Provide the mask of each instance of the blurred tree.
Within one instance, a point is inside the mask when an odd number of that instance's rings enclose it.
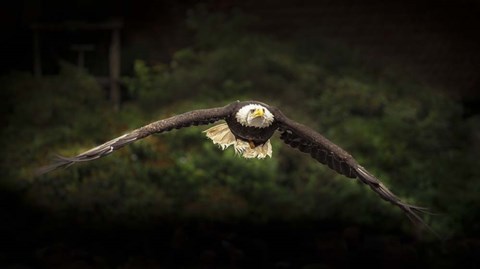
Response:
[[[81,222],[102,224],[120,219],[133,225],[152,223],[152,220],[201,218],[217,220],[245,220],[251,222],[263,222],[273,220],[319,220],[355,224],[386,232],[399,230],[399,221],[404,221],[403,232],[412,228],[400,211],[385,203],[364,186],[336,174],[307,156],[290,149],[277,140],[273,141],[274,157],[267,160],[243,160],[230,151],[222,152],[205,139],[200,126],[140,141],[102,160],[72,167],[37,179],[32,179],[31,170],[48,162],[48,155],[55,151],[63,155],[72,155],[146,123],[191,109],[220,105],[238,99],[258,99],[281,107],[289,117],[311,126],[350,152],[366,167],[377,175],[395,192],[410,202],[429,207],[444,214],[426,218],[439,233],[453,237],[467,233],[479,234],[480,228],[476,223],[479,210],[478,192],[480,186],[475,147],[470,147],[474,125],[461,120],[461,106],[451,99],[393,72],[371,71],[359,66],[355,58],[349,63],[349,52],[336,47],[333,53],[327,53],[329,46],[323,45],[322,50],[302,49],[305,44],[285,44],[244,30],[249,18],[238,12],[228,19],[222,15],[205,13],[203,8],[190,12],[188,23],[198,34],[193,46],[176,51],[169,64],[150,66],[143,60],[136,61],[133,76],[123,78],[134,101],[124,105],[121,113],[113,115],[105,104],[101,91],[92,77],[73,67],[64,64],[60,75],[39,79],[23,74],[15,74],[2,78],[2,98],[8,100],[2,132],[2,168],[11,186],[22,185],[29,201],[37,206],[67,217],[82,216]]]

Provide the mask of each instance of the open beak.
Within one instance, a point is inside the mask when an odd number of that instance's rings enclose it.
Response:
[[[265,114],[264,113],[263,109],[259,108],[255,109],[255,110],[253,114],[252,114],[254,118],[261,117]]]

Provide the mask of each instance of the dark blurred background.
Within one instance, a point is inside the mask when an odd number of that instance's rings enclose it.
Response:
[[[347,268],[355,266],[394,267],[478,268],[480,264],[480,179],[478,155],[480,148],[480,71],[479,1],[341,1],[195,1],[6,1],[1,7],[0,78],[2,140],[0,195],[0,268]],[[274,137],[272,160],[243,160],[228,150],[222,152],[200,133],[207,127],[194,127],[151,137],[125,148],[103,159],[34,177],[33,170],[50,162],[55,153],[71,156],[145,124],[180,112],[254,98],[279,107],[291,118],[314,128],[349,152],[404,200],[427,207],[438,214],[423,217],[442,239],[410,223],[400,210],[385,202],[365,186],[337,174]]]

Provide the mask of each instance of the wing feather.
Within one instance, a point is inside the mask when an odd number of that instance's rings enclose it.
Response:
[[[350,154],[315,131],[308,127],[287,118],[281,111],[276,108],[270,107],[271,112],[273,113],[279,127],[281,134],[280,138],[287,144],[294,148],[296,148],[302,152],[309,153],[311,157],[324,164],[339,173],[351,178],[357,178],[363,183],[367,185],[383,199],[393,204],[401,209],[407,216],[410,220],[416,224],[421,224],[438,236],[423,220],[418,213],[429,213],[427,208],[421,207],[403,202],[394,194],[377,178],[360,165],[357,162]]]
[[[66,167],[79,162],[84,162],[94,160],[105,156],[131,143],[155,133],[162,133],[174,129],[178,129],[195,125],[203,125],[212,123],[226,118],[232,114],[235,108],[237,103],[232,103],[223,107],[196,110],[173,116],[169,118],[160,120],[134,130],[130,132],[106,142],[98,146],[88,150],[73,157],[69,157],[57,156],[52,164],[40,168],[36,171],[36,175],[41,175],[61,167]]]

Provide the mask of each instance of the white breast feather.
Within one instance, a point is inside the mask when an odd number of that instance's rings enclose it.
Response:
[[[272,155],[272,149],[271,144],[269,139],[264,145],[259,145],[252,149],[249,143],[241,140],[237,140],[231,131],[226,123],[224,123],[212,127],[204,131],[207,137],[211,139],[214,144],[218,144],[223,151],[230,146],[233,145],[236,153],[240,155],[245,158],[256,158],[260,159],[264,158],[268,156],[271,157]]]

